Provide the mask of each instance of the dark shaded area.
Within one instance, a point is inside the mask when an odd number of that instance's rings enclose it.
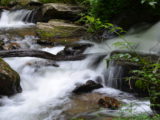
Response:
[[[78,94],[91,92],[92,90],[102,88],[103,86],[102,85],[91,80],[88,80],[85,84],[77,86],[73,92],[73,93]]]
[[[67,45],[66,45],[64,49],[65,50],[60,51],[57,55],[78,55],[83,53],[88,47],[92,47],[93,45],[89,43],[75,43]]]
[[[105,21],[105,20],[109,20],[109,22],[110,22],[117,25],[122,27],[122,28],[126,30],[134,26],[135,25],[143,23],[154,23],[158,21],[159,21],[160,17],[160,0],[157,5],[156,3],[155,9],[154,7],[152,7],[146,3],[145,4],[141,4],[141,0],[100,0],[93,6],[92,10],[92,14],[96,15],[95,16],[100,18]]]

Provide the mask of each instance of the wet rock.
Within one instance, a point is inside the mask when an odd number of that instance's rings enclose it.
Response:
[[[4,44],[3,40],[0,40],[0,50],[3,50],[3,46]]]
[[[108,98],[105,102],[109,104],[115,103],[120,104],[120,102],[114,98],[109,97],[102,94],[96,93],[88,93],[86,94],[76,95],[72,97],[71,96],[71,101],[65,105],[69,108],[65,111],[66,116],[71,116],[71,117],[73,116],[84,115],[84,113],[89,113],[94,112],[100,110],[101,107],[104,107],[104,105],[103,106],[100,104],[99,103],[100,100],[106,98],[104,97]],[[105,108],[109,109],[111,109],[106,106],[105,107]]]
[[[0,58],[0,95],[5,95],[9,96],[22,91],[20,84],[20,77],[17,72],[16,72],[4,61]]]
[[[42,6],[44,4],[42,3],[38,0],[31,0],[28,4],[28,5],[33,6]]]
[[[102,85],[91,80],[88,80],[85,84],[77,86],[73,92],[73,93],[78,94],[90,92],[95,89],[98,89],[104,87]]]
[[[28,36],[35,36],[36,38],[36,34],[35,27],[33,26],[31,27],[25,28],[11,29],[6,30],[2,31],[1,35],[2,33],[4,35],[10,40],[8,41],[13,41],[17,39],[17,38],[21,38],[22,39]],[[5,39],[5,37],[2,38]]]
[[[100,99],[99,98],[98,104],[103,107],[106,108],[114,109],[118,109],[120,107],[120,103],[117,99],[109,97],[105,97]]]
[[[2,49],[7,50],[20,49],[21,48],[20,44],[19,44],[15,42],[11,42],[13,43],[6,44],[2,47],[4,48]]]
[[[89,47],[94,46],[92,44],[88,43],[72,43],[74,44],[69,44],[65,46],[64,50],[60,51],[57,55],[77,55],[81,54]]]
[[[80,40],[81,36],[83,36],[85,32],[85,29],[83,27],[75,25],[76,24],[67,23],[66,21],[60,20],[52,20],[47,23],[43,23],[39,22],[37,24],[37,35],[38,35],[40,39],[39,38],[37,42],[40,44],[44,44],[48,45],[47,44],[51,45],[60,44],[66,44],[74,42]]]
[[[82,12],[82,8],[77,6],[70,5],[59,3],[46,3],[48,4],[44,4],[39,10],[39,12],[42,12],[37,14],[42,15],[38,17],[41,17],[42,21],[46,22],[50,20],[51,19],[61,19],[74,21],[78,19],[80,16],[78,15]]]

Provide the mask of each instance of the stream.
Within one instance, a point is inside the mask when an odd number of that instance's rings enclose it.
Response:
[[[56,62],[61,67],[47,66],[35,66],[31,64],[37,61],[46,61],[39,58],[24,57],[20,58],[8,58],[4,59],[12,68],[18,72],[21,78],[21,84],[23,91],[22,93],[19,93],[11,97],[5,97],[0,98],[1,107],[0,105],[0,120],[65,120],[65,116],[64,112],[68,107],[67,105],[70,101],[70,97],[72,96],[72,92],[76,87],[77,83],[84,83],[89,80],[94,80],[98,77],[102,78],[101,83],[104,87],[100,89],[93,91],[94,92],[102,93],[106,95],[111,96],[127,104],[118,110],[101,109],[87,114],[91,115],[102,114],[108,116],[118,116],[122,115],[127,116],[133,115],[141,113],[146,113],[150,114],[152,112],[149,106],[150,104],[148,100],[140,99],[136,98],[131,94],[120,91],[111,87],[117,83],[111,79],[115,76],[113,76],[113,73],[117,73],[121,70],[113,67],[107,69],[106,60],[107,54],[114,50],[119,49],[111,44],[118,41],[124,41],[120,38],[116,38],[104,41],[101,43],[95,43],[89,40],[81,40],[80,43],[91,43],[95,45],[87,49],[84,53],[87,54],[94,53],[83,60],[67,62]],[[135,43],[133,47],[136,47],[136,50],[147,53],[160,53],[160,36],[159,31],[160,27],[160,23],[158,23],[147,30],[134,34],[129,34],[124,37],[128,40]],[[31,28],[35,26],[33,23],[28,23],[22,20],[31,12],[24,10],[22,15],[22,11],[16,11],[12,13],[8,11],[3,11],[0,21],[0,31],[5,31],[6,34],[8,30],[13,29],[16,31],[16,29],[21,29],[25,27]],[[48,47],[43,47],[36,44],[35,39],[39,39],[34,36],[27,36],[23,39],[18,37],[13,40],[17,42],[22,45],[24,49],[36,49],[46,51],[55,54],[64,49],[64,46]],[[100,62],[95,65],[95,60],[100,56],[98,55],[106,53],[106,58],[102,59]],[[2,32],[0,36],[8,40],[7,35],[2,34]],[[105,74],[108,73],[109,79],[106,78]]]

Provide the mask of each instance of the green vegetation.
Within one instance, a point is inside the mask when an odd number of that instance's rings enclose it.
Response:
[[[8,3],[12,0],[1,0],[0,3],[0,5],[6,5],[4,6],[8,5]]]
[[[125,117],[114,118],[111,120],[160,120],[160,116],[159,115],[151,116],[150,116],[143,114],[140,115],[132,117],[127,117],[123,118]],[[70,120],[88,120],[90,119],[77,118],[75,118],[73,119]],[[96,118],[95,117],[95,119],[96,119]],[[106,118],[106,120],[107,120],[107,119]]]
[[[142,115],[144,114],[140,115],[128,118],[116,118],[112,120],[159,120],[160,118],[160,116],[158,115],[151,117],[147,115]]]
[[[128,62],[139,66],[135,68],[130,70],[129,73],[130,73],[128,77],[124,78],[125,81],[125,79],[130,83],[131,81],[135,81],[135,86],[148,93],[149,93],[149,96],[148,96],[151,102],[151,108],[156,111],[159,111],[160,109],[160,72],[160,57],[156,56],[149,55],[145,56],[139,54],[135,52],[135,50],[130,46],[128,42],[126,44],[125,40],[124,42],[117,43],[118,46],[126,47],[126,48],[130,47],[128,50],[132,49],[131,53],[120,53],[112,55],[110,59],[107,59],[107,64],[108,62],[113,60],[116,61],[123,61]]]

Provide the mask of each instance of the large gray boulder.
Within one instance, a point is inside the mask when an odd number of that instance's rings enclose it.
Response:
[[[74,21],[78,19],[80,16],[78,15],[82,12],[82,8],[78,6],[68,5],[69,4],[55,3],[48,3],[43,5],[42,5],[35,15],[37,19],[37,21],[41,21],[39,20],[46,22],[50,20],[51,19],[61,19]]]
[[[20,84],[20,77],[17,72],[14,71],[5,61],[0,58],[0,95],[5,95],[9,96],[22,91]]]

